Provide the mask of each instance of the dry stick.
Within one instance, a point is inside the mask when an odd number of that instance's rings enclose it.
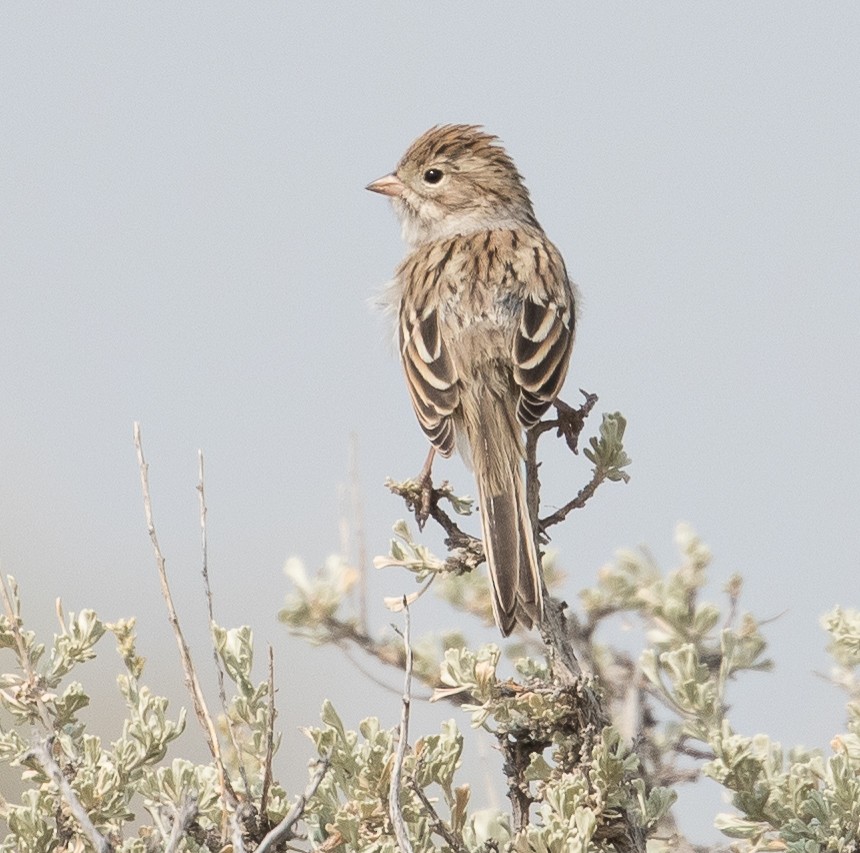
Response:
[[[351,533],[347,507],[348,503],[347,498],[347,485],[340,483],[337,487],[338,525],[338,531],[340,543],[340,552],[345,562],[349,564],[351,551]]]
[[[98,830],[92,822],[83,806],[50,752],[50,748],[53,738],[49,738],[47,742],[42,742],[29,751],[25,758],[31,757],[39,762],[51,778],[83,831],[90,841],[97,853],[111,853],[115,847]]]
[[[266,744],[266,750],[260,807],[260,814],[263,821],[267,820],[266,816],[268,796],[272,778],[272,766],[274,747],[274,723],[276,715],[274,693],[274,665],[273,648],[269,644],[268,649],[268,714]]]
[[[410,781],[410,786],[425,807],[432,831],[436,832],[446,843],[454,853],[468,853],[467,849],[462,841],[444,822],[436,811],[426,794],[417,782],[414,776]]]
[[[204,457],[202,450],[198,450],[198,482],[197,489],[199,497],[201,537],[202,574],[207,605],[210,634],[213,642],[213,655],[217,676],[219,698],[230,741],[235,753],[239,771],[244,785],[247,801],[251,798],[250,787],[240,748],[232,722],[228,713],[225,686],[225,676],[215,641],[214,625],[215,627],[213,598],[209,581],[208,564],[207,507],[205,497]]]
[[[410,613],[407,598],[404,594],[403,598],[404,620],[404,631],[403,635],[406,659],[404,686],[398,744],[391,776],[389,798],[389,812],[398,845],[402,853],[412,853],[412,847],[407,832],[400,801],[402,769],[408,743],[408,732],[411,698],[411,684],[413,660],[410,638]]]
[[[402,693],[398,688],[386,683],[383,679],[379,678],[359,661],[345,641],[334,641],[335,646],[341,651],[346,659],[357,669],[359,673],[382,689],[389,693],[396,694]],[[393,662],[389,662],[389,665],[398,666]],[[370,655],[374,654],[372,652],[365,650]],[[827,679],[823,675],[821,677]],[[429,701],[429,697],[425,697]]]
[[[591,480],[581,489],[580,489],[576,496],[558,510],[545,518],[538,521],[540,531],[544,531],[549,527],[564,520],[569,513],[574,509],[583,508],[587,502],[593,495],[598,487],[605,481],[606,477],[605,473],[595,468]]]
[[[208,613],[210,628],[214,621],[213,599],[209,582],[208,567],[208,542],[206,521],[208,513],[205,496],[204,456],[202,450],[198,449],[198,482],[197,489],[199,497],[201,537],[202,573],[208,609]],[[221,669],[218,664],[219,674]],[[216,655],[216,666],[217,664],[217,653]]]
[[[166,573],[166,561],[160,548],[153,519],[152,507],[148,479],[148,466],[144,457],[139,422],[134,422],[134,441],[139,466],[147,527],[155,555],[161,590],[168,612],[168,618],[175,636],[183,669],[186,686],[191,695],[196,715],[206,736],[207,744],[218,768],[222,799],[226,803],[235,804],[236,798],[226,774],[215,727],[207,708],[186,641],[180,627],[178,617],[171,594]]]
[[[300,796],[290,811],[281,822],[265,836],[257,848],[255,853],[267,853],[277,845],[294,837],[293,826],[301,819],[308,801],[315,794],[329,767],[329,759],[324,758],[319,761],[317,770],[305,790]]]
[[[365,653],[384,664],[401,670],[405,669],[405,655],[395,655],[391,647],[375,640],[369,635],[357,629],[354,623],[328,617],[324,623],[329,632],[329,641],[341,650],[354,666],[367,678],[389,692],[397,692],[396,688],[391,687],[368,670],[351,654],[347,644],[351,643]],[[473,700],[471,694],[463,692],[446,697],[447,701],[455,705],[465,704]],[[441,681],[428,679],[419,673],[415,676],[426,686],[434,690],[445,686]]]
[[[357,436],[353,432],[350,443],[350,485],[349,490],[351,514],[354,528],[357,568],[359,575],[359,624],[363,630],[367,631],[367,550],[365,530],[363,504],[359,485],[358,464],[358,445]]]

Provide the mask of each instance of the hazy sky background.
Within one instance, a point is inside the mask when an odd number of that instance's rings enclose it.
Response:
[[[682,519],[692,524],[715,551],[710,588],[713,599],[733,571],[745,575],[743,607],[775,621],[765,627],[776,672],[749,676],[731,691],[736,729],[823,748],[844,725],[843,696],[815,675],[828,667],[819,616],[835,604],[860,607],[860,361],[857,330],[860,307],[860,5],[795,3],[345,3],[4,5],[0,20],[0,562],[20,582],[28,624],[51,638],[55,595],[71,610],[94,607],[106,620],[135,615],[152,687],[186,703],[144,524],[131,422],[141,420],[158,528],[181,613],[202,666],[209,660],[199,569],[196,449],[206,452],[210,555],[217,618],[225,625],[252,624],[261,663],[266,642],[276,648],[283,774],[294,789],[302,785],[310,749],[296,728],[316,722],[322,698],[331,697],[349,725],[372,713],[393,726],[399,713],[397,695],[378,689],[335,651],[307,649],[275,621],[288,586],[280,567],[293,554],[315,567],[339,546],[337,485],[347,479],[350,433],[357,435],[369,551],[385,553],[392,523],[405,512],[381,482],[417,473],[425,454],[384,321],[368,304],[404,253],[394,216],[383,199],[365,192],[365,183],[391,170],[411,140],[435,122],[479,122],[500,136],[528,181],[538,214],[583,292],[583,312],[565,397],[575,403],[580,387],[599,394],[598,412],[620,410],[629,419],[630,484],[608,484],[555,534],[570,603],[618,547],[645,545],[667,570],[675,565],[674,527]],[[700,842],[720,838],[709,823],[723,806],[715,784],[685,795],[682,820]],[[565,502],[588,477],[588,462],[551,452],[545,506]],[[413,590],[412,579],[390,570],[371,579],[371,618],[381,631],[391,620],[380,597]],[[413,614],[416,634],[453,618],[441,605],[421,604]],[[434,731],[452,708],[420,707],[413,732]],[[475,744],[466,758],[476,806],[487,804]],[[114,703],[112,642],[104,641],[104,706]],[[438,467],[465,494],[474,486],[459,462]]]

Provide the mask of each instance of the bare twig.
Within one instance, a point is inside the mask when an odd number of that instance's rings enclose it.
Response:
[[[534,524],[539,517],[540,487],[538,472],[540,465],[537,461],[537,441],[545,433],[556,428],[558,436],[564,436],[569,448],[574,454],[578,454],[578,440],[586,420],[598,399],[597,395],[580,390],[586,400],[577,410],[559,399],[554,404],[557,415],[555,419],[541,421],[526,432],[526,482],[527,504]],[[543,534],[543,526],[537,525],[536,534]]]
[[[403,815],[400,799],[402,788],[402,770],[408,744],[408,734],[411,699],[412,666],[413,662],[410,632],[410,613],[407,598],[404,594],[403,598],[404,630],[403,636],[406,660],[402,707],[398,742],[391,776],[389,796],[389,813],[398,845],[402,853],[412,853],[413,848],[409,839]]]
[[[449,551],[449,556],[445,562],[445,570],[458,574],[469,572],[477,568],[486,559],[482,540],[463,531],[440,505],[441,499],[450,499],[450,487],[447,481],[443,481],[439,488],[433,488],[432,485],[415,480],[408,480],[401,483],[387,480],[385,486],[394,494],[402,498],[421,528],[427,517],[432,517],[446,532],[445,544]]]
[[[335,643],[336,647],[343,653],[346,658],[357,670],[360,674],[385,691],[392,694],[401,695],[402,689],[387,683],[381,678],[377,677],[374,673],[359,660],[345,641],[340,641]],[[419,697],[429,700],[430,696]],[[364,650],[369,654],[373,654]],[[397,665],[393,663],[390,665]]]
[[[207,603],[210,635],[213,641],[212,648],[217,677],[219,699],[223,716],[245,790],[246,799],[251,800],[250,787],[240,748],[233,723],[228,713],[224,670],[218,652],[214,632],[215,627],[213,597],[209,580],[208,565],[208,546],[207,523],[208,510],[205,497],[204,453],[198,449],[198,483],[199,509],[201,536],[202,575]]]
[[[573,408],[560,399],[556,400],[554,404],[558,413],[560,422],[559,434],[564,436],[572,452],[578,453],[578,440],[586,420],[598,401],[598,395],[580,389],[580,393],[584,396],[585,400],[578,409]]]
[[[235,804],[236,798],[226,774],[215,726],[207,707],[199,681],[191,658],[190,651],[181,629],[169,585],[166,570],[166,561],[160,548],[154,523],[148,477],[148,464],[145,460],[142,445],[140,423],[134,422],[134,441],[139,467],[147,527],[155,556],[162,594],[168,611],[168,618],[175,636],[183,669],[186,686],[192,698],[196,716],[206,736],[207,744],[218,769],[222,795],[225,802]]]
[[[59,790],[70,811],[93,846],[97,853],[112,853],[114,847],[107,838],[101,834],[92,822],[74,790],[66,779],[51,752],[53,738],[49,738],[31,749],[24,758],[32,758],[39,762]]]
[[[313,797],[327,772],[330,762],[326,757],[319,761],[317,769],[304,792],[299,797],[297,801],[281,822],[265,836],[257,848],[256,853],[267,853],[280,843],[294,837],[293,828],[303,815],[307,802]]]
[[[429,517],[433,518],[443,529],[448,537],[446,543],[450,549],[463,547],[473,543],[481,544],[481,540],[463,531],[440,506],[440,500],[444,498],[450,498],[451,491],[448,481],[443,481],[439,488],[430,488],[429,500],[425,494],[423,484],[416,480],[410,480],[400,483],[388,480],[385,485],[390,491],[403,499],[411,511],[417,516],[426,508]]]
[[[389,692],[400,692],[395,688],[388,685],[368,670],[350,653],[349,644],[354,645],[366,654],[384,664],[401,670],[405,670],[406,660],[402,649],[377,641],[373,637],[356,627],[354,623],[328,616],[323,623],[329,634],[327,641],[340,648],[357,669],[372,681]],[[419,672],[413,674],[421,683],[434,690],[445,686],[437,679],[430,679]],[[473,700],[469,692],[446,696],[447,701],[458,706]]]
[[[713,750],[703,750],[692,747],[686,745],[685,739],[676,744],[673,748],[676,753],[692,758],[698,761],[714,761],[716,757]]]
[[[403,669],[405,661],[402,651],[382,642],[377,642],[373,637],[357,628],[353,622],[338,619],[334,617],[325,618],[324,624],[329,636],[327,640],[341,646],[346,642],[352,643],[374,658],[387,665]]]
[[[350,482],[349,493],[351,514],[356,551],[356,567],[359,574],[358,590],[359,596],[359,623],[363,630],[367,630],[367,570],[368,564],[364,517],[364,510],[360,485],[358,459],[358,439],[354,432],[350,438]]]
[[[186,793],[179,808],[174,808],[173,822],[171,832],[164,853],[176,853],[189,827],[198,814],[197,795],[190,793]]]
[[[440,817],[424,791],[413,776],[410,781],[410,786],[421,802],[425,809],[432,830],[444,840],[454,853],[469,853],[462,839],[451,830]]]
[[[338,529],[340,544],[340,552],[345,562],[349,563],[351,551],[350,521],[348,515],[347,485],[340,482],[337,486],[338,520]]]
[[[595,469],[591,479],[585,486],[580,489],[576,496],[555,512],[538,521],[539,529],[543,534],[551,526],[563,521],[573,509],[583,508],[587,502],[593,495],[597,489],[606,479],[606,473]]]
[[[274,747],[274,723],[276,715],[274,689],[274,659],[272,646],[268,645],[268,714],[266,740],[266,751],[260,807],[260,814],[263,821],[267,820],[266,816],[268,801],[268,795],[272,780],[272,766]]]
[[[205,493],[204,457],[202,449],[198,451],[198,483],[197,488],[199,499],[199,509],[201,536],[202,573],[208,609],[210,627],[214,621],[213,599],[209,582],[208,565],[208,552],[207,521],[208,509],[206,504]]]

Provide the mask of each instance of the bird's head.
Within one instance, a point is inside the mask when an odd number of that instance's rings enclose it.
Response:
[[[472,125],[445,125],[432,128],[412,143],[393,172],[369,184],[367,189],[389,196],[401,221],[404,239],[413,245],[487,229],[537,225],[527,189],[511,158],[495,137]]]

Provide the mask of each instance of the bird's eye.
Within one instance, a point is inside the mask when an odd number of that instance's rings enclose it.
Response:
[[[431,184],[438,184],[441,180],[443,176],[443,172],[440,169],[432,168],[425,171],[423,178],[426,183]]]

